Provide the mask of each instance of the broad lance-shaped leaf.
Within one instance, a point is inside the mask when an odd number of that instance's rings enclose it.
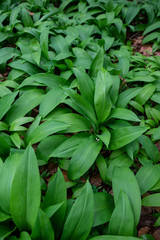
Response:
[[[3,167],[0,174],[0,180],[1,184],[0,193],[0,206],[3,211],[9,214],[10,214],[10,198],[11,188],[14,176],[18,165],[23,155],[17,152],[9,156],[5,161],[3,165]]]
[[[16,93],[11,93],[4,96],[0,99],[0,107],[1,105],[0,110],[0,121],[3,117],[11,107],[12,103],[13,103],[15,98],[18,93],[19,92],[14,92]]]
[[[65,123],[58,121],[54,120],[50,120],[48,121],[47,121],[43,123],[33,130],[33,132],[29,135],[28,136],[26,139],[27,144],[31,143],[32,144],[39,142],[48,136],[57,132],[67,129],[69,125]]]
[[[126,106],[132,98],[133,98],[140,92],[142,88],[140,87],[136,87],[138,88],[130,88],[119,94],[118,100],[117,101],[116,106],[121,108],[125,108]]]
[[[21,88],[25,86],[30,86],[35,85],[35,86],[39,85],[48,86],[50,88],[54,88],[56,84],[57,85],[65,85],[67,84],[65,79],[59,76],[53,74],[45,73],[38,73],[40,74],[36,74],[29,77],[24,80],[19,86],[19,88]]]
[[[110,141],[111,135],[108,129],[104,127],[101,127],[102,132],[100,132],[102,133],[96,136],[101,139],[101,141],[106,145],[107,149]]]
[[[105,223],[109,221],[113,211],[114,207],[113,197],[109,194],[104,192],[96,192],[98,193],[94,193],[94,220],[92,228],[93,227],[98,226]]]
[[[141,8],[139,7],[141,6],[136,5],[138,6],[131,6],[127,8],[126,17],[125,15],[125,20],[127,24],[130,24],[132,21],[136,16],[139,12]]]
[[[111,114],[110,114],[108,119],[106,120],[112,119],[110,118],[115,118],[131,121],[140,122],[140,120],[135,113],[128,109],[122,108],[115,108],[117,109],[113,109],[111,112]]]
[[[51,46],[53,47],[57,54],[64,52],[62,53],[68,53],[69,51],[68,44],[65,38],[61,35],[58,35],[54,37],[51,37]]]
[[[79,145],[73,155],[72,159],[71,159],[68,171],[68,177],[73,180],[78,178],[80,177],[92,166],[96,159],[102,147],[102,143],[101,140],[97,139],[96,138],[94,135],[92,135],[87,139],[83,140]]]
[[[145,132],[149,129],[147,127],[135,126],[126,126],[128,127],[124,127],[118,128],[116,129],[111,132],[111,138],[109,148],[111,150],[115,150],[120,148],[128,144],[133,141],[139,137]]]
[[[145,35],[150,32],[154,31],[155,29],[160,28],[160,21],[159,21],[157,22],[156,22],[148,26],[143,33],[143,35]]]
[[[48,207],[44,209],[44,211],[50,219],[56,212],[63,204],[65,202],[60,203],[55,205],[53,205]]]
[[[110,112],[112,107],[112,103],[110,97],[110,92],[113,82],[113,80],[108,72],[103,68],[98,72],[97,77],[95,80],[95,88],[94,103],[96,111],[97,116],[99,123],[104,122],[105,120],[108,116]]]
[[[53,205],[58,204],[63,202],[62,206],[61,206],[51,218],[51,222],[54,228],[56,237],[58,237],[62,228],[65,216],[66,209],[67,195],[66,184],[62,173],[60,169],[59,168],[54,178],[51,179],[49,183],[48,189],[44,198],[44,202],[42,204],[42,208],[45,209]]]
[[[97,120],[96,116],[95,111],[91,103],[86,100],[88,99],[86,99],[82,96],[78,94],[74,91],[71,89],[66,89],[67,94],[68,94],[72,101],[72,106],[70,107],[72,107],[78,112],[87,118],[90,122],[96,126],[97,124]]]
[[[44,96],[44,92],[40,89],[31,89],[33,90],[29,90],[25,92],[24,93],[24,94],[18,98],[7,113],[5,119],[6,123],[10,124],[15,120],[20,117],[22,117],[34,108],[39,105],[42,100]],[[27,98],[27,102],[26,100]]]
[[[109,224],[108,230],[108,234],[114,235],[129,236],[133,236],[134,226],[134,217],[130,201],[126,193],[122,191],[121,191],[119,196],[118,201],[114,210],[111,217]]]
[[[22,8],[21,12],[22,10],[21,14],[22,18],[22,21],[25,27],[33,27],[34,26],[32,18],[26,8]]]
[[[73,71],[78,81],[78,83],[80,90],[81,94],[92,103],[93,103],[94,93],[94,84],[92,80],[88,75],[83,69],[83,68],[79,67],[81,68],[74,68]]]
[[[142,88],[141,89],[141,90],[136,97],[135,100],[142,105],[144,105],[147,101],[152,95],[154,92],[156,88],[156,86],[152,84],[148,84],[146,85]]]
[[[76,134],[69,138],[66,138],[65,141],[61,142],[63,143],[58,145],[50,155],[50,156],[54,157],[63,158],[67,158],[72,157],[73,154],[76,149],[80,143],[82,141],[90,136],[90,134],[88,133],[79,133],[77,134]]]
[[[52,135],[50,136],[49,136],[43,139],[39,144],[36,150],[36,154],[38,159],[44,159],[42,160],[47,161],[50,157],[50,155],[53,151],[54,150],[60,145],[67,139],[64,135]]]
[[[54,232],[52,226],[52,225],[49,218],[45,212],[40,209],[39,208],[38,216],[32,232],[31,236],[33,240],[54,240]]]
[[[157,148],[153,143],[150,138],[144,135],[140,136],[138,140],[139,140],[140,143],[145,150],[147,154],[153,162],[155,164],[156,162],[157,164],[160,159],[160,154]]]
[[[43,54],[45,58],[49,61],[48,48],[48,42],[49,30],[48,29],[44,29],[41,33],[40,38],[40,44],[42,51]]]
[[[92,59],[90,55],[89,56],[88,52],[81,48],[75,47],[74,46],[73,51],[74,55],[76,56],[76,60],[74,62],[74,66],[81,66],[86,69],[90,69],[91,63],[92,63]]]
[[[88,236],[92,226],[93,222],[94,209],[93,192],[90,183],[87,181],[82,191],[76,200],[71,209],[69,213],[65,222],[61,238],[61,240],[71,239],[74,240],[86,240]]]
[[[55,87],[46,94],[40,105],[39,112],[42,117],[44,117],[49,113],[57,106],[61,103],[63,102],[63,101],[67,96],[64,92],[63,90],[60,86],[56,85],[55,86]]]
[[[136,178],[138,182],[141,193],[142,194],[143,194],[149,190],[157,183],[160,178],[160,169],[158,165],[153,165],[147,164],[149,165],[146,165],[140,168],[136,175]]]
[[[40,178],[37,159],[33,149],[31,146],[28,146],[24,153],[24,154],[21,160],[18,165],[13,181],[11,189],[10,205],[11,211],[11,215],[15,224],[21,230],[32,230],[36,220],[38,214],[38,210],[40,206],[41,193],[40,186]]]
[[[142,204],[143,206],[156,207],[160,207],[160,193],[157,193],[150,195],[142,199]]]
[[[98,236],[91,238],[89,239],[91,240],[139,240],[139,238],[126,236],[120,236],[106,235],[100,235],[102,236]]]
[[[106,177],[107,169],[107,165],[106,161],[102,155],[100,154],[99,154],[96,160],[96,163],[101,177],[104,183],[105,181],[106,183]]]
[[[65,123],[69,125],[69,127],[65,130],[63,130],[63,133],[73,133],[85,131],[85,132],[90,130],[91,129],[91,125],[89,121],[84,117],[79,114],[73,113],[68,113],[64,114],[60,114],[60,115],[54,117],[55,120],[64,122]]]
[[[126,193],[130,201],[132,208],[134,216],[134,226],[138,226],[137,225],[139,221],[141,210],[141,197],[139,187],[136,178],[131,170],[127,167],[114,167],[112,178],[112,182],[114,197],[115,204],[117,207],[120,192],[122,191]]]
[[[20,51],[15,48],[7,47],[3,48],[1,48],[0,51],[0,64],[7,62],[8,60],[15,56],[18,56],[20,53]]]
[[[99,69],[103,67],[104,57],[104,52],[102,48],[101,48],[92,62],[91,66],[90,67],[89,73],[90,77],[94,78],[96,77],[99,70]]]

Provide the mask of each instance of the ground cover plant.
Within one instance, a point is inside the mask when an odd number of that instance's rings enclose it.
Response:
[[[0,183],[0,239],[67,240],[117,240],[160,239],[160,233],[157,237],[153,231],[160,231],[160,168],[159,164],[160,156],[159,150],[160,132],[160,56],[155,53],[159,50],[160,1],[156,0],[152,1],[92,0],[43,1],[33,0],[20,1],[16,0],[1,0],[0,5]],[[142,44],[152,42],[152,52],[147,56],[135,51],[132,45],[132,39],[138,35],[144,36]],[[143,210],[150,210],[151,227],[142,224]]]

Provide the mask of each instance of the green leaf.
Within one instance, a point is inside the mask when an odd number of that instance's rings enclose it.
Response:
[[[122,119],[130,121],[140,122],[140,120],[135,113],[128,109],[122,108],[116,108],[112,110],[110,116],[109,114],[109,118],[106,120],[112,119],[110,118],[115,118]]]
[[[38,216],[32,232],[31,236],[33,240],[54,240],[54,233],[51,222],[50,222],[49,218],[45,212],[40,209],[39,208]]]
[[[71,239],[74,240],[80,239],[78,240],[85,240],[89,234],[90,231],[92,226],[93,221],[94,209],[93,193],[92,190],[91,185],[87,182],[84,187],[82,191],[76,200],[71,209],[69,213],[65,222],[61,238],[61,240]]]
[[[67,42],[65,38],[61,35],[57,35],[57,36],[51,38],[51,45],[55,50],[57,54],[64,53],[69,53],[68,43]]]
[[[157,148],[153,143],[150,138],[144,135],[143,135],[139,137],[139,141],[142,146],[145,150],[147,154],[153,162],[154,164],[159,162],[160,158],[160,154]]]
[[[141,208],[141,197],[139,187],[136,178],[133,173],[129,168],[125,167],[115,167],[113,172],[112,181],[113,190],[115,205],[117,206],[118,201],[120,192],[122,191],[126,193],[130,201],[132,208],[134,216],[134,222],[136,227],[138,223],[140,218]]]
[[[107,128],[103,127],[101,127],[102,132],[101,133],[101,134],[96,136],[99,138],[100,138],[100,140],[106,145],[107,149],[110,141],[111,135]]]
[[[51,221],[55,231],[56,239],[59,235],[64,221],[66,209],[67,195],[66,186],[64,178],[62,173],[59,168],[54,178],[51,179],[49,183],[48,189],[45,196],[44,201],[42,205],[42,208],[45,209],[50,206],[58,204],[63,202],[62,206],[61,206],[51,218]]]
[[[144,109],[141,104],[138,103],[138,102],[131,100],[133,101],[129,101],[129,104],[137,110],[141,112],[143,114],[144,113]]]
[[[111,88],[110,95],[111,100],[113,104],[116,104],[117,98],[118,100],[118,95],[120,83],[120,79],[119,76],[114,75],[113,77],[112,75],[113,80],[113,84]]]
[[[71,159],[68,171],[68,177],[73,180],[78,178],[80,177],[92,166],[96,159],[102,147],[102,142],[95,138],[96,137],[92,135],[87,139],[83,140],[79,145],[73,155],[72,159]]]
[[[90,77],[95,78],[96,78],[97,74],[100,68],[101,69],[103,67],[104,57],[104,52],[102,48],[101,48],[93,60],[91,65],[90,68],[89,73]]]
[[[16,22],[20,9],[20,7],[14,7],[11,12],[9,20],[10,20],[10,25],[14,25]]]
[[[104,236],[106,235],[100,235],[102,236],[97,236],[89,239],[92,240],[139,240],[139,238],[134,237],[118,236],[108,235]]]
[[[159,227],[160,225],[160,217],[159,217],[154,225],[155,227]]]
[[[12,61],[12,62],[8,64],[11,68],[15,69],[20,70],[28,74],[28,75],[32,75],[37,74],[43,71],[40,68],[33,64],[28,62],[27,60],[27,62],[22,59],[17,59],[19,60]]]
[[[25,27],[33,27],[34,26],[33,21],[28,11],[26,10],[28,9],[22,8],[21,12],[22,16],[22,21]]]
[[[159,32],[154,32],[148,35],[143,39],[142,44],[143,44],[153,41],[153,40],[158,38],[160,36]]]
[[[154,31],[156,29],[160,28],[160,21],[157,22],[152,24],[147,27],[143,33],[143,35],[145,35],[149,33],[150,32]]]
[[[151,100],[155,102],[160,104],[160,92],[157,92],[153,94],[151,98]]]
[[[146,132],[148,128],[147,127],[135,126],[127,126],[129,127],[124,127],[118,128],[112,131],[111,134],[111,138],[109,148],[111,150],[115,150],[120,148],[124,146],[133,141],[139,137],[145,132]]]
[[[17,99],[8,112],[5,119],[6,123],[10,124],[15,120],[20,117],[22,117],[34,108],[39,105],[43,98],[44,94],[42,90],[38,89],[34,89],[32,90],[26,91],[22,96]],[[26,100],[27,98],[27,102]]]
[[[111,180],[112,178],[113,171],[115,166],[118,167],[129,167],[131,166],[133,162],[130,157],[126,154],[122,153],[122,154],[118,156],[113,159],[110,160],[108,166],[108,170],[107,168],[106,175],[107,179]]]
[[[94,93],[94,84],[92,80],[86,73],[83,69],[84,68],[78,67],[80,68],[74,68],[73,71],[78,81],[78,83],[80,90],[81,94],[92,103],[93,103]]]
[[[11,93],[4,96],[0,99],[0,107],[1,105],[0,114],[0,121],[3,117],[8,111],[11,107],[11,106],[14,101],[16,96],[17,96],[18,92],[14,92],[16,93]]]
[[[59,76],[53,74],[45,73],[38,73],[40,74],[36,74],[25,79],[22,83],[22,84],[19,85],[19,88],[21,88],[25,86],[35,86],[33,85],[37,86],[39,84],[44,86],[48,86],[50,88],[54,88],[56,84],[57,85],[64,85],[66,84],[66,80],[63,78]]]
[[[64,130],[68,128],[68,124],[66,124],[66,123],[54,120],[49,120],[41,124],[33,130],[33,132],[29,135],[28,136],[26,139],[26,143],[29,144],[29,143],[33,144],[39,142],[48,136],[57,132]]]
[[[1,48],[0,51],[0,64],[7,62],[8,60],[15,56],[17,56],[21,53],[15,48],[7,47],[3,48]]]
[[[54,205],[48,207],[44,209],[44,211],[50,219],[58,209],[62,206],[64,202]]]
[[[121,93],[120,94],[118,98],[118,100],[116,104],[116,106],[121,108],[125,108],[126,106],[132,98],[134,98],[141,90],[141,88],[139,87],[135,88],[130,88]]]
[[[50,136],[45,138],[41,141],[36,150],[36,154],[38,159],[42,159],[46,161],[48,161],[49,158],[53,151],[66,140],[66,137],[62,135],[52,135]]]
[[[0,209],[0,222],[3,222],[11,218],[11,216],[5,213]]]
[[[136,17],[140,10],[140,6],[131,6],[127,8],[127,12],[125,18],[126,23],[129,24],[133,21],[132,20]]]
[[[143,206],[154,207],[160,207],[160,193],[157,193],[150,195],[142,199],[142,204]]]
[[[8,38],[14,37],[13,36],[13,34],[8,32],[0,32],[0,43],[7,39]]]
[[[39,112],[42,117],[44,117],[49,113],[57,106],[61,103],[63,102],[63,101],[67,96],[64,92],[62,88],[60,86],[56,85],[55,85],[53,89],[48,92],[43,99],[40,105]]]
[[[23,232],[25,231],[21,232],[19,240],[31,240],[31,238],[29,234],[27,233],[29,232]]]
[[[74,47],[73,50],[74,55],[76,56],[76,60],[74,62],[74,66],[78,67],[80,66],[84,68],[85,69],[90,69],[90,67],[92,63],[92,59],[90,55],[85,50],[80,48]]]
[[[67,139],[61,143],[63,144],[58,144],[60,145],[56,147],[50,155],[50,157],[67,158],[72,157],[72,156],[74,152],[81,142],[82,141],[90,136],[90,134],[88,133],[79,133],[77,134],[76,134],[69,138],[65,138]]]
[[[13,133],[10,137],[12,141],[15,145],[16,147],[20,149],[22,141],[22,140],[18,134],[19,133]]]
[[[131,204],[129,199],[126,193],[121,190],[119,194],[118,203],[117,201],[116,206],[113,212],[109,223],[108,230],[108,234],[115,235],[127,236],[131,236],[133,235],[134,227],[134,217]]]
[[[108,116],[110,112],[112,107],[112,103],[110,97],[110,92],[113,82],[113,80],[110,75],[105,69],[102,69],[98,71],[97,77],[95,81],[95,90],[94,101],[96,112],[98,119],[99,123],[104,122],[105,120]]]
[[[4,135],[0,135],[0,157],[6,157],[4,156],[8,155],[10,149],[10,145],[7,140],[7,138],[6,140]]]
[[[58,115],[60,116],[55,116],[53,119],[57,120],[58,121],[62,121],[67,124],[68,124],[69,127],[65,130],[64,129],[63,133],[67,132],[65,133],[72,133],[84,131],[89,131],[91,129],[91,125],[88,120],[79,114],[71,113],[65,113],[67,114]],[[52,120],[52,116],[51,118]]]
[[[77,111],[84,116],[93,124],[96,126],[97,125],[97,121],[94,109],[90,102],[86,101],[88,100],[86,99],[75,92],[71,89],[67,89],[66,91],[68,95],[69,95],[72,100],[73,109],[74,107],[76,110]]]
[[[133,160],[135,160],[133,159],[137,156],[136,155],[139,151],[139,143],[138,139],[135,140],[125,146],[126,150],[127,153],[129,157]]]
[[[17,167],[14,177],[11,189],[10,205],[11,211],[11,215],[17,227],[21,230],[32,230],[36,220],[40,203],[41,194],[40,187],[40,179],[38,165],[36,157],[34,151],[30,145],[25,151],[23,156]]]
[[[12,92],[8,89],[10,88],[5,87],[4,85],[0,84],[0,97],[2,97],[10,93]]]
[[[141,104],[142,105],[144,105],[147,101],[152,95],[154,92],[156,88],[155,85],[152,84],[148,84],[144,86],[138,94],[135,99],[135,100]]]
[[[8,130],[8,125],[5,123],[1,121],[0,122],[0,131],[7,130]]]
[[[111,216],[113,211],[114,207],[113,197],[109,194],[104,192],[97,192],[99,193],[94,193],[94,216],[93,227],[95,227],[105,223],[109,222]]]
[[[148,191],[157,183],[160,178],[160,169],[158,165],[155,165],[153,166],[149,164],[147,165],[146,165],[140,168],[136,175],[137,182],[138,182],[141,193],[141,195],[142,195]]]
[[[104,158],[100,153],[96,160],[96,163],[101,177],[104,183],[105,181],[106,183],[106,179],[107,165],[106,160]]]
[[[15,229],[15,228],[11,230],[11,228],[5,224],[0,224],[0,240],[3,240],[7,238],[5,237],[8,237]]]
[[[160,138],[160,127],[159,127],[154,130],[156,130],[153,134],[153,139],[155,140],[159,140]]]
[[[15,154],[10,155],[5,161],[2,168],[0,176],[1,185],[0,194],[0,205],[3,211],[7,213],[8,214],[10,214],[10,200],[11,188],[14,176],[18,165],[22,157],[22,154],[17,153],[13,153]]]
[[[48,42],[49,30],[48,29],[44,29],[41,33],[40,38],[40,44],[42,52],[45,58],[49,61],[48,48]]]

